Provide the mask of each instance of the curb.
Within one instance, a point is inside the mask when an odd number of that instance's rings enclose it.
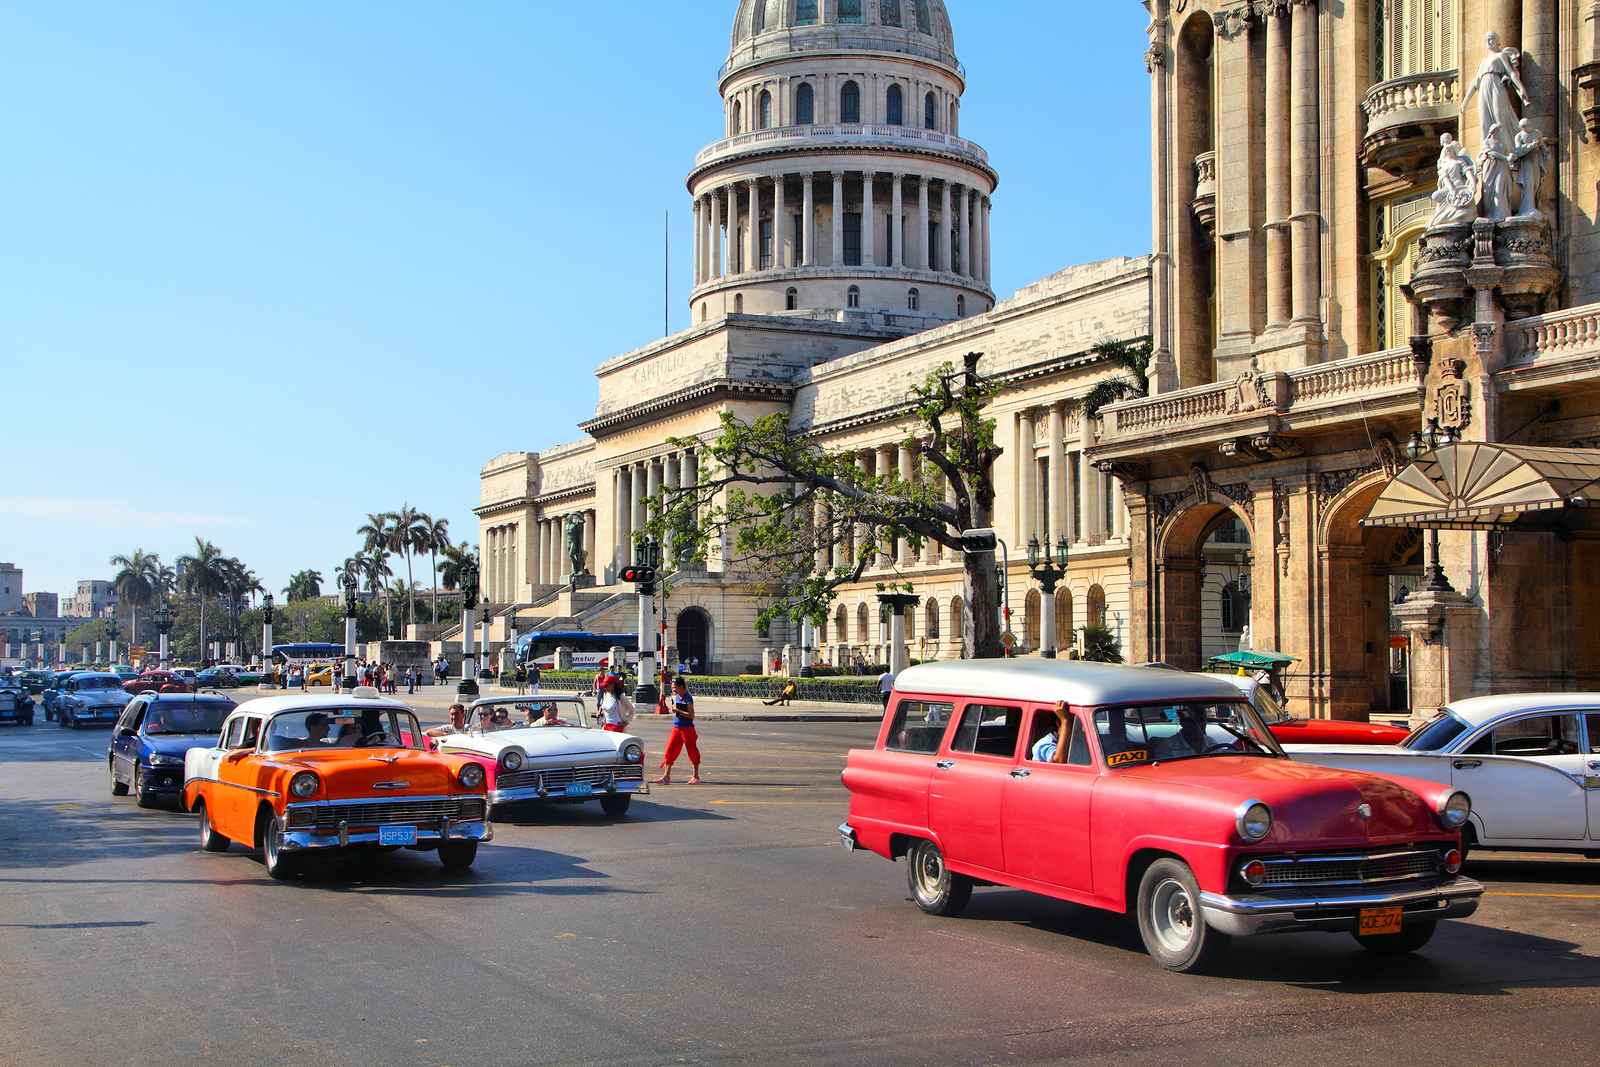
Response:
[[[844,722],[855,723],[860,722],[881,723],[883,716],[879,714],[866,715],[847,713],[806,713],[791,715],[752,713],[748,714],[704,712],[697,711],[696,720],[710,722]],[[634,721],[668,721],[670,716],[649,714],[637,716]]]

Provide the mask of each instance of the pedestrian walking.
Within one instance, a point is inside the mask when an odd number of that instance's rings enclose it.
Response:
[[[886,709],[888,706],[895,679],[895,675],[886,667],[885,671],[878,677],[878,686],[882,703]]]
[[[674,717],[662,763],[663,774],[655,780],[655,784],[670,785],[673,765],[681,752],[687,752],[693,771],[686,784],[701,784],[700,770],[701,756],[698,745],[693,698],[687,691],[685,679],[681,676],[673,679],[671,699],[667,702]]]
[[[530,659],[527,664],[526,677],[531,694],[535,696],[539,696],[539,688],[541,671],[539,665],[536,661]]]
[[[517,691],[519,696],[526,695],[527,683],[527,671],[525,665],[519,664],[515,667],[514,674],[514,679]]]
[[[611,732],[623,732],[635,715],[636,709],[630,698],[625,693],[621,679],[609,674],[604,680],[600,697],[597,705],[603,720],[602,729]]]
[[[407,669],[408,696],[415,693],[417,680],[417,674],[415,666],[411,665]]]

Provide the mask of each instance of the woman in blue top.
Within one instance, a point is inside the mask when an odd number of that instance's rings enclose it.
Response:
[[[687,751],[694,772],[686,784],[701,784],[700,771],[701,756],[698,748],[693,697],[687,692],[685,680],[680,676],[673,679],[671,696],[666,702],[674,717],[673,724],[662,763],[663,775],[654,782],[661,785],[672,784],[670,779],[673,766],[680,752]]]

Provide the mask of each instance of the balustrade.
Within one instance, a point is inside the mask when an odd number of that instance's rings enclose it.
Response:
[[[1580,355],[1595,355],[1600,347],[1600,304],[1590,304],[1582,307],[1507,323],[1509,356],[1513,368],[1525,367],[1542,359],[1554,359]]]

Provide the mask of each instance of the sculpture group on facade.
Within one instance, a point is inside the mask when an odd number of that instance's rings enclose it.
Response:
[[[1479,218],[1497,222],[1512,218],[1540,218],[1539,199],[1550,141],[1525,118],[1517,117],[1512,94],[1526,107],[1529,99],[1520,77],[1521,52],[1501,46],[1498,34],[1492,31],[1485,36],[1486,52],[1462,101],[1463,114],[1476,97],[1482,139],[1476,164],[1449,133],[1442,135],[1437,170],[1437,186],[1432,198],[1437,204],[1429,229],[1469,224]]]

